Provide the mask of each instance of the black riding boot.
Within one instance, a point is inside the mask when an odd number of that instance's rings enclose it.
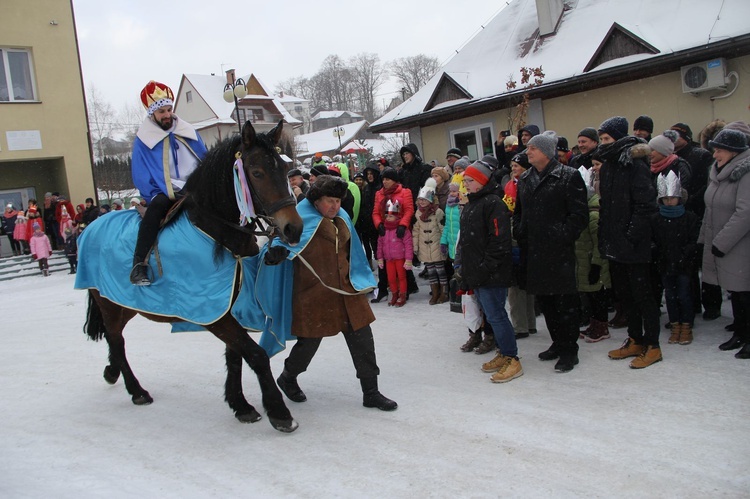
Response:
[[[148,275],[148,264],[141,261],[138,257],[134,258],[133,268],[130,274],[130,282],[137,286],[147,286],[151,284],[150,279]]]
[[[289,373],[288,371],[284,370],[277,380],[277,384],[284,394],[291,400],[298,403],[306,401],[306,396],[299,386],[296,377]]]
[[[391,411],[396,410],[398,406],[396,402],[385,397],[379,392],[378,387],[377,376],[360,379],[363,392],[363,406],[370,408],[377,408],[383,411]]]

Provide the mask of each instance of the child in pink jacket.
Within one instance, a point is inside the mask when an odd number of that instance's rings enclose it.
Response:
[[[34,223],[33,226],[34,233],[29,242],[31,254],[33,259],[38,261],[40,270],[45,277],[49,276],[49,270],[48,259],[52,252],[51,244],[45,233],[42,231],[39,223]]]
[[[411,231],[406,229],[399,238],[398,232],[399,222],[402,217],[402,211],[399,201],[392,202],[389,200],[386,205],[386,215],[384,223],[386,233],[378,237],[377,256],[379,268],[386,269],[390,291],[392,295],[389,306],[403,307],[407,299],[407,288],[406,271],[412,269],[413,245]]]

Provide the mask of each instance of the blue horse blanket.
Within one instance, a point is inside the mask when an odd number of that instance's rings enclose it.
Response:
[[[175,318],[185,322],[172,322],[172,332],[204,330],[203,326],[213,323],[230,311],[235,319],[246,329],[253,331],[263,331],[266,319],[256,297],[255,284],[258,267],[258,256],[239,258],[223,247],[218,258],[214,257],[215,241],[192,224],[184,211],[159,232],[158,249],[163,274],[159,274],[157,260],[152,252],[149,263],[153,277],[151,286],[134,286],[129,281],[135,244],[140,223],[140,216],[136,210],[125,210],[102,215],[86,228],[78,240],[78,266],[75,289],[97,289],[102,296],[119,305],[137,311]],[[241,280],[238,297],[232,306],[232,292],[237,279]]]

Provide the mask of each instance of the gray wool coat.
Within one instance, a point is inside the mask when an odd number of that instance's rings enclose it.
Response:
[[[733,158],[718,172],[715,163],[710,167],[709,182],[704,196],[706,207],[698,243],[704,243],[702,278],[704,282],[720,286],[727,291],[750,291],[750,149]],[[720,258],[712,254],[712,246],[716,246],[725,256]]]

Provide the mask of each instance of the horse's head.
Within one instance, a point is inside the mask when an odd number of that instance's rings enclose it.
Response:
[[[278,234],[286,243],[293,244],[299,242],[303,227],[303,223],[295,208],[296,202],[290,188],[287,176],[288,167],[277,151],[276,146],[279,142],[283,129],[283,121],[279,122],[273,129],[266,133],[256,133],[251,123],[247,121],[242,129],[241,146],[241,154],[246,178],[252,187],[253,201],[256,211],[272,218]]]

